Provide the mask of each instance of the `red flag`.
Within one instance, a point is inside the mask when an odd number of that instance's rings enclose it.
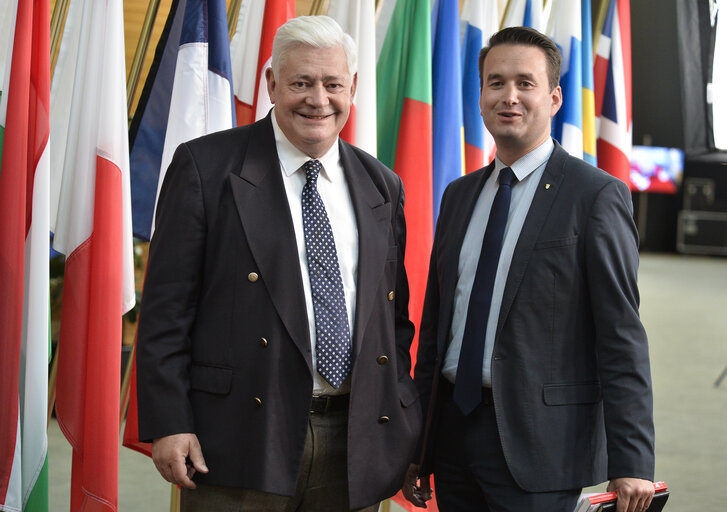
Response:
[[[71,511],[117,511],[118,472],[121,317],[134,303],[127,125],[122,2],[87,0],[70,4],[56,74],[52,102],[52,145],[60,144],[57,154],[66,154],[60,173],[51,180],[52,202],[58,205],[54,223],[54,248],[66,255],[59,349],[56,412],[60,428],[73,447]]]

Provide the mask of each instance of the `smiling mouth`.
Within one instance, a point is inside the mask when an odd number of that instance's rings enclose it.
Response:
[[[297,113],[301,116],[307,119],[316,120],[322,120],[327,118],[333,115],[334,114],[316,115],[310,115],[299,113]]]
[[[516,113],[506,112],[501,112],[499,115],[503,117],[510,118],[517,117],[520,115]]]

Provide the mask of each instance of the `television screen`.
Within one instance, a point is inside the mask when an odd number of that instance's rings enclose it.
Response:
[[[684,164],[684,154],[682,150],[674,148],[643,146],[634,145],[632,149],[630,179],[635,190],[647,192],[675,194],[682,179]]]

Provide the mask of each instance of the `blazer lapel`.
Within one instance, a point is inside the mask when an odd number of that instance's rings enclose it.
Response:
[[[229,179],[236,206],[245,235],[263,281],[279,314],[290,336],[305,358],[312,374],[311,349],[305,301],[294,229],[278,160],[270,115],[262,121],[253,126],[246,155],[239,175],[231,175]]]
[[[539,183],[513,254],[511,264],[506,283],[501,306],[496,335],[497,338],[504,324],[529,262],[537,239],[548,217],[563,180],[565,162],[568,155],[555,141],[555,147]]]
[[[347,144],[340,142],[339,146],[342,165],[349,189],[357,223],[359,252],[358,259],[357,291],[356,306],[352,343],[352,348],[354,357],[359,353],[365,327],[372,310],[388,252],[390,225],[393,205],[386,202],[372,180],[368,171]]]

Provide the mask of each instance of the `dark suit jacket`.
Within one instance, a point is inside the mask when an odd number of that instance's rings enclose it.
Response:
[[[654,453],[651,382],[646,334],[639,319],[637,278],[638,258],[638,237],[633,220],[629,189],[618,180],[572,156],[556,144],[536,192],[516,246],[507,280],[497,327],[492,362],[492,381],[495,410],[505,457],[516,482],[529,492],[574,489],[620,476],[653,479]],[[440,370],[449,339],[460,249],[476,200],[493,169],[492,165],[452,182],[443,195],[432,254],[420,338],[415,380],[427,400],[433,385],[441,377]],[[429,429],[437,431],[436,393],[431,400]],[[430,431],[424,473],[430,472],[431,442],[435,435]]]
[[[313,385],[311,346],[294,229],[283,184],[270,117],[252,125],[217,133],[180,145],[168,170],[160,196],[143,295],[138,342],[139,433],[143,441],[177,433],[193,432],[198,436],[210,473],[194,477],[197,481],[293,496],[304,447]],[[414,330],[407,313],[408,289],[403,263],[405,244],[402,180],[377,160],[343,141],[339,149],[356,216],[359,240],[356,312],[352,341],[353,359],[348,432],[349,490],[351,508],[364,507],[398,491],[421,430],[421,409],[411,376],[409,350]]]

